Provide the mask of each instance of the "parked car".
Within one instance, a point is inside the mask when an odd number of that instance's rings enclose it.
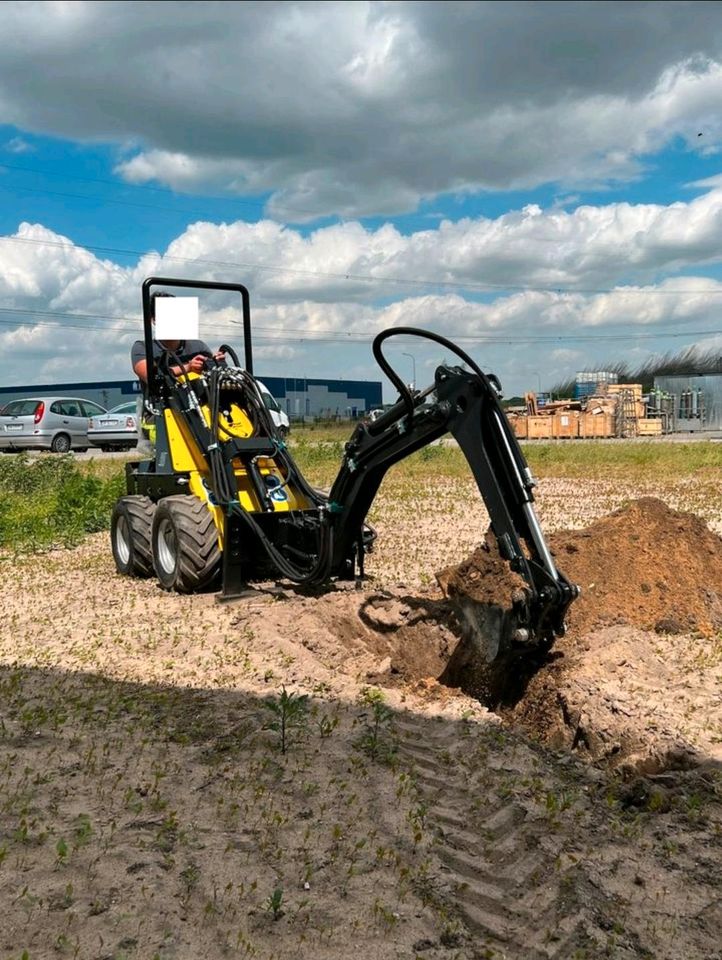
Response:
[[[266,406],[270,413],[274,423],[281,436],[286,437],[290,431],[290,423],[288,415],[283,411],[277,401],[273,396],[268,388],[260,379],[257,383]]]
[[[129,450],[135,447],[138,441],[137,400],[125,402],[104,413],[99,414],[91,418],[88,423],[88,439],[93,447],[99,447],[103,450]]]
[[[59,397],[42,397],[9,401],[0,414],[0,450],[10,451],[24,449],[47,449],[57,453],[66,453],[72,449],[83,450],[88,449],[88,419],[106,411],[103,407],[93,402],[79,398]]]

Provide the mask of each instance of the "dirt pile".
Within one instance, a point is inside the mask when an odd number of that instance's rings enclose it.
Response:
[[[722,541],[698,516],[673,510],[657,499],[643,498],[601,519],[585,529],[560,532],[549,537],[550,546],[559,567],[569,579],[581,586],[582,595],[572,606],[568,619],[571,636],[579,637],[596,627],[621,623],[669,634],[697,632],[710,636],[722,628]]]

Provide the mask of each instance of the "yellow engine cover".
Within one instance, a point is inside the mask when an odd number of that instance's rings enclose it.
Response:
[[[205,457],[199,448],[183,418],[167,408],[163,411],[173,471],[189,474],[189,491],[207,504],[213,514],[222,549],[223,519],[223,509],[210,503],[208,484],[210,477],[210,469]],[[274,458],[258,458],[257,465],[260,473],[269,487],[269,493],[274,512],[308,509],[313,505],[292,483],[286,484],[284,475]],[[229,417],[219,414],[219,436],[221,441],[231,438],[248,438],[253,436],[253,425],[246,411],[236,403],[231,403]],[[237,458],[233,463],[239,502],[247,512],[261,512],[262,508],[247,471]],[[211,413],[208,405],[201,405],[201,414],[210,428]],[[198,379],[197,374],[190,373],[188,379]]]

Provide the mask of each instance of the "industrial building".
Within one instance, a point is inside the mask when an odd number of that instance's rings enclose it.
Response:
[[[382,405],[382,382],[316,378],[303,378],[259,376],[292,420],[307,418],[355,419]],[[58,383],[7,387],[0,387],[0,408],[11,400],[24,398],[62,395],[87,399],[100,404],[108,409],[139,395],[140,384],[137,379],[123,381]]]

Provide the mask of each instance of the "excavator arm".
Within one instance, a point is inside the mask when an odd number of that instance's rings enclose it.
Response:
[[[533,506],[534,479],[500,405],[499,381],[484,374],[469,358],[442,337],[412,328],[396,328],[381,335],[374,343],[374,354],[399,388],[401,400],[375,422],[359,424],[346,447],[344,462],[329,494],[327,509],[334,528],[332,569],[336,568],[355,542],[362,565],[364,520],[387,470],[412,453],[450,433],[465,456],[485,504],[500,554],[526,583],[525,595],[515,601],[513,641],[546,646],[564,632],[565,613],[579,590],[558,571],[542,533]],[[412,394],[390,369],[381,351],[383,339],[400,334],[420,336],[440,342],[462,355],[473,370],[441,365],[436,371],[434,384],[423,392]]]

